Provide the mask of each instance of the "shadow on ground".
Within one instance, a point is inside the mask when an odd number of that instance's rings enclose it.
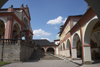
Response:
[[[56,57],[48,53],[46,53],[39,48],[36,50],[35,49],[31,56],[29,60],[27,61],[24,62],[37,62],[41,60],[63,60],[61,59]]]

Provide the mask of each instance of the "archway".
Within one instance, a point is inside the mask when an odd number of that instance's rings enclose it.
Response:
[[[69,38],[67,41],[67,57],[71,57],[71,46]]]
[[[80,38],[78,34],[76,33],[73,37],[73,46],[74,48],[75,46],[74,51],[76,50],[76,54],[74,53],[72,53],[76,55],[76,59],[77,57],[82,58],[82,46]]]
[[[13,27],[13,39],[18,39],[20,36],[20,29],[18,24],[16,22]]]
[[[54,48],[50,47],[48,48],[47,49],[47,53],[56,54],[54,52]]]
[[[25,17],[23,21],[24,24],[23,29],[23,30],[27,30],[28,28],[28,21],[26,17]]]
[[[5,30],[5,26],[4,22],[0,19],[0,39],[3,39]]]
[[[90,36],[90,39],[91,51],[92,60],[100,59],[100,22],[99,21],[97,22],[96,23],[93,28]]]
[[[88,54],[85,58],[84,56],[85,60],[89,59],[87,60],[91,61],[91,59],[94,60],[100,59],[100,23],[98,19],[96,18],[92,20],[87,24],[87,25],[84,36],[84,44],[89,45],[91,46],[89,47],[84,47],[88,49],[84,50],[85,55],[84,53],[85,56],[88,52]],[[100,63],[100,60],[99,61]]]

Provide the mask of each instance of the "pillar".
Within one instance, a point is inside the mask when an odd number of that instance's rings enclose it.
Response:
[[[70,57],[70,49],[67,48],[67,57]]]
[[[7,19],[5,32],[5,39],[12,39],[13,33],[13,23],[14,21],[12,16],[8,16]]]
[[[56,55],[60,54],[58,53],[59,51],[58,52],[58,47],[56,47]]]
[[[56,46],[55,48],[55,56],[56,54]]]
[[[70,37],[70,41],[71,51],[71,59],[73,55],[72,52],[72,37]]]
[[[83,45],[84,53],[84,59],[83,64],[92,64],[91,57],[91,53],[90,49],[91,51],[90,45]]]
[[[91,57],[90,45],[84,45],[83,40],[83,38],[82,27],[80,29],[81,36],[82,48],[82,52],[83,64],[92,64]]]
[[[7,19],[5,32],[5,39],[12,39],[13,33],[13,26],[14,20],[12,16],[8,16]],[[10,8],[8,8],[8,12],[13,12],[13,6],[12,4]]]
[[[47,51],[46,50],[46,46],[45,49],[45,54]]]
[[[77,59],[77,52],[76,47],[73,47],[72,50],[72,58],[73,60]]]

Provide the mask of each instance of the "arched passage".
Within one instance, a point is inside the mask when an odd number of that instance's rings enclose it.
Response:
[[[73,37],[73,50],[72,48],[73,52],[74,58],[77,58],[77,57],[82,58],[82,46],[81,41],[78,34],[76,33]],[[76,57],[75,56],[76,54]]]
[[[4,22],[0,19],[0,39],[4,37],[5,27],[5,26]]]
[[[69,38],[67,41],[67,57],[71,57],[71,46]]]
[[[28,29],[28,21],[26,17],[25,17],[23,21],[24,24],[23,29],[26,30]]]
[[[91,57],[92,59],[93,60],[100,59],[100,47],[99,49],[100,45],[100,23],[98,19],[96,18],[92,20],[91,20],[87,25],[84,35],[84,45],[90,45],[90,47],[83,47],[85,48],[84,53],[84,55],[89,54],[83,58],[85,58],[85,61],[91,61]],[[99,60],[99,62],[100,62],[100,61]]]
[[[100,22],[98,21],[94,26],[91,33],[90,37],[90,41],[91,49],[92,60],[100,59],[100,47],[99,49],[100,45]]]
[[[48,48],[47,49],[47,53],[49,53],[54,54],[55,50],[54,52],[54,48],[50,47]]]
[[[18,24],[16,22],[13,27],[13,39],[18,39],[20,35],[20,29]]]

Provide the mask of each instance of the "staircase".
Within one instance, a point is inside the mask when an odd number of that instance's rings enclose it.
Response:
[[[41,49],[37,49],[36,51],[35,49],[31,57],[30,56],[30,60],[62,60],[58,58],[53,56],[54,55],[52,55],[48,53],[44,53]]]

